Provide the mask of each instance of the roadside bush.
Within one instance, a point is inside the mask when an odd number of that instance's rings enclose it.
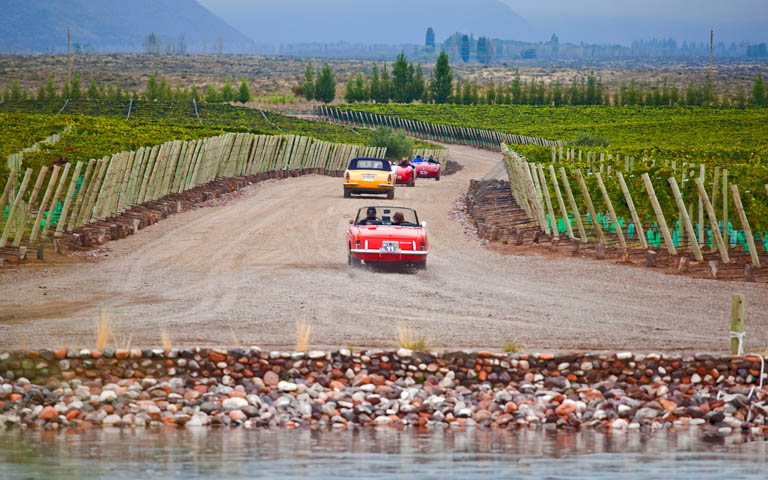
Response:
[[[378,127],[375,131],[368,145],[376,147],[386,147],[387,151],[386,157],[393,160],[405,157],[410,157],[412,153],[414,145],[414,141],[401,132],[397,132],[388,127]]]

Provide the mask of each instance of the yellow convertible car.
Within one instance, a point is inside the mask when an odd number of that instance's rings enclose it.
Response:
[[[352,194],[386,194],[388,199],[394,199],[394,192],[395,182],[390,161],[386,159],[370,158],[354,158],[350,162],[344,174],[344,198],[350,198]]]

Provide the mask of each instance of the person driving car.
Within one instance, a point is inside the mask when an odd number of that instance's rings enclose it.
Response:
[[[376,209],[373,207],[369,207],[366,212],[366,217],[359,221],[357,225],[382,225],[382,222],[376,216]]]
[[[414,167],[413,165],[408,158],[404,158],[400,161],[399,166],[402,167]]]
[[[404,223],[404,216],[402,212],[396,212],[393,216],[392,226],[393,225],[397,226]]]

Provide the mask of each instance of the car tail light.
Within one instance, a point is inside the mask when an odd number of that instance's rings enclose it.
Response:
[[[392,180],[392,175],[391,172],[388,176],[388,180],[386,181],[391,182]]]
[[[345,174],[345,178],[348,182],[350,179],[350,175],[348,171]]]
[[[423,240],[420,243],[420,250],[423,251],[425,250],[425,244]]]
[[[361,245],[361,238],[359,234],[358,234],[356,238],[356,249],[360,249]]]

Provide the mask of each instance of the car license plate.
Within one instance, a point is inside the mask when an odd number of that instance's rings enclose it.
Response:
[[[402,178],[402,176],[398,175],[397,178],[399,180],[403,179]]]
[[[375,175],[371,174],[364,174],[363,176],[363,180],[366,181],[374,181],[375,179]]]
[[[384,241],[380,250],[384,252],[390,253],[399,251],[399,243],[397,242]]]
[[[428,173],[429,172],[423,170],[419,173],[421,173],[421,175],[427,175]]]

